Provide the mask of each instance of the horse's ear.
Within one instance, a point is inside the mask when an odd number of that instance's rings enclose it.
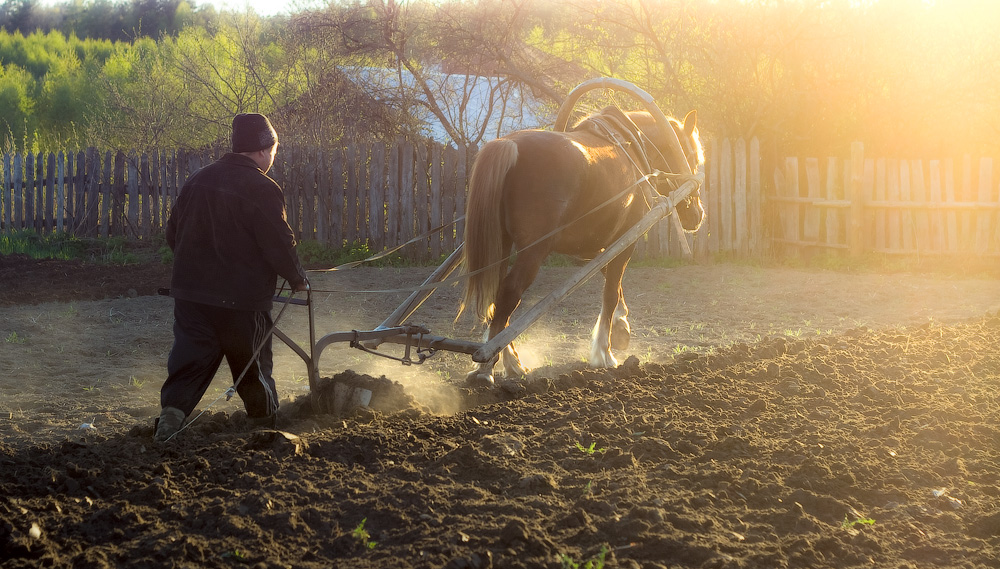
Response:
[[[683,122],[684,128],[684,132],[690,137],[693,133],[697,123],[697,110],[691,110],[685,117]]]

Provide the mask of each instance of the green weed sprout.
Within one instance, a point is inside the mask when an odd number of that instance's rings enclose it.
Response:
[[[875,525],[875,519],[865,518],[860,518],[849,522],[848,516],[845,514],[844,522],[843,520],[842,525],[842,529],[853,529],[857,525]]]
[[[575,443],[577,449],[591,457],[593,455],[596,453],[603,453],[608,450],[605,448],[596,448],[596,442],[592,442],[588,447],[584,447],[580,442]]]
[[[367,518],[364,518],[354,530],[352,530],[352,536],[358,540],[366,549],[374,549],[376,546],[376,542],[370,539],[370,533],[364,528]]]

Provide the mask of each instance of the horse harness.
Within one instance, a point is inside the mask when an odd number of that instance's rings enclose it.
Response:
[[[651,189],[658,195],[663,195],[649,178],[658,177],[651,166],[646,147],[639,138],[639,128],[623,113],[621,118],[604,114],[597,116],[592,116],[587,119],[593,126],[587,129],[618,147],[629,157],[633,165],[640,174],[639,178],[646,178],[647,189]],[[680,185],[669,175],[664,181],[668,186],[668,193]],[[651,201],[657,196],[645,194],[644,198],[648,207],[652,207]]]

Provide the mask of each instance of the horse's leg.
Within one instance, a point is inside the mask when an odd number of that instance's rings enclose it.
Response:
[[[520,303],[523,294],[536,277],[543,260],[548,254],[548,249],[538,245],[531,249],[519,252],[513,268],[503,279],[495,302],[493,318],[490,323],[487,340],[493,338],[507,327],[511,315]],[[505,377],[516,377],[525,375],[528,371],[523,366],[512,343],[501,351],[498,359],[502,359]],[[498,362],[496,358],[491,362],[482,364],[467,376],[467,380],[472,384],[493,383],[493,367]]]
[[[627,317],[629,312],[620,286],[619,286],[619,300],[612,317],[610,337],[610,346],[612,350],[619,351],[626,350],[630,343],[631,330]]]
[[[624,302],[621,284],[622,278],[633,248],[629,247],[609,263],[604,269],[605,282],[602,299],[602,308],[592,333],[592,342],[589,363],[591,367],[614,367],[618,365],[618,360],[611,354],[612,340],[612,334],[616,335],[614,347],[618,348],[624,332],[624,347],[628,345],[629,329],[627,318],[627,308]]]

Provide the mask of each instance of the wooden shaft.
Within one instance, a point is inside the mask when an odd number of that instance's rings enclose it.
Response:
[[[414,313],[425,300],[431,296],[436,289],[424,289],[423,286],[443,281],[458,267],[463,259],[464,242],[436,269],[429,275],[422,285],[421,289],[415,291],[392,313],[386,319],[377,329],[390,328],[401,324]]]

